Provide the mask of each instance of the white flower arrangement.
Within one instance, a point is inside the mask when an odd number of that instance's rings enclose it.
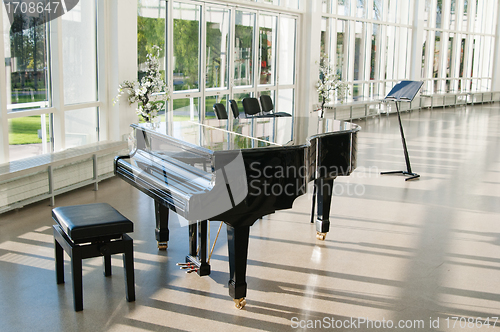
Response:
[[[318,94],[321,99],[321,118],[323,118],[324,112],[324,107],[325,103],[331,101],[332,92],[336,92],[338,98],[342,102],[347,93],[349,95],[348,84],[340,80],[340,76],[336,74],[334,69],[331,65],[328,56],[322,55],[320,62],[319,71],[320,77],[316,85]]]
[[[169,96],[170,92],[164,81],[161,77],[159,56],[161,48],[155,45],[153,47],[153,53],[148,53],[145,65],[146,69],[146,74],[140,81],[125,81],[119,85],[118,94],[114,99],[114,103],[126,92],[128,95],[128,100],[130,104],[137,103],[136,113],[146,122],[153,122],[157,119],[158,114],[164,107],[164,102],[169,100]],[[164,94],[155,95],[153,99],[152,93],[164,92]]]

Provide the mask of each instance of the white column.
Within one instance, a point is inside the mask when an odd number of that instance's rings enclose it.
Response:
[[[116,96],[118,87],[124,80],[137,80],[137,0],[111,0],[106,2],[107,8],[107,43],[106,53],[108,92],[107,104],[108,110],[108,139],[113,140],[122,140],[123,136],[130,132],[130,124],[137,122],[137,117],[135,113],[136,104],[130,106],[125,95],[113,106],[113,98]]]
[[[411,80],[421,80],[422,64],[422,55],[423,37],[425,32],[424,27],[424,20],[425,0],[415,0],[414,5],[412,31],[411,57],[410,74],[409,76]],[[431,42],[430,40],[427,40],[427,49]]]
[[[318,104],[318,94],[315,86],[319,77],[320,50],[321,44],[321,0],[312,0],[306,2],[306,11],[301,22],[302,27],[297,30],[298,34],[298,43],[299,47],[297,49],[301,51],[300,58],[302,60],[297,66],[299,73],[298,77],[302,78],[297,84],[297,88],[296,92],[300,94],[299,99],[302,103],[296,109],[296,116],[308,117],[310,112],[313,108],[313,104]]]

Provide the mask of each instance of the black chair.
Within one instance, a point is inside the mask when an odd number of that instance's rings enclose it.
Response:
[[[239,110],[237,103],[235,100],[231,100],[229,101],[230,103],[231,109],[233,113],[233,115],[235,119],[239,118],[240,113]]]
[[[262,111],[268,113],[268,112],[272,112],[274,108],[273,102],[270,96],[268,95],[262,95],[259,97],[262,110]]]
[[[213,105],[213,109],[216,115],[217,119],[221,120],[222,119],[228,119],[228,116],[225,107],[222,103],[216,103]]]
[[[242,102],[245,114],[253,116],[261,112],[261,110],[259,102],[256,98],[251,97],[247,97],[242,100]]]
[[[292,116],[288,113],[284,112],[273,112],[274,108],[273,102],[270,96],[268,95],[261,95],[259,98],[261,103],[262,111],[267,113],[269,113],[264,115],[267,116],[286,117],[290,117]]]
[[[135,301],[133,246],[133,241],[126,233],[133,232],[133,223],[108,204],[104,203],[96,203],[92,204],[60,207],[52,209],[52,216],[56,223],[53,227],[55,246],[56,280],[58,284],[64,283],[64,250],[70,256],[73,284],[74,311],[83,311],[82,263],[83,259],[101,256],[104,258],[104,276],[111,276],[111,255],[122,253],[125,272],[126,299],[130,302]]]

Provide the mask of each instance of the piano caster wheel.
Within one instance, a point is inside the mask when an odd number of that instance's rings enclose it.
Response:
[[[238,299],[233,299],[234,303],[235,301],[235,306],[236,308],[241,310],[246,305],[246,301],[245,298],[242,298]]]
[[[157,242],[158,249],[161,250],[166,250],[168,247],[168,242]]]
[[[316,237],[319,240],[325,240],[326,236],[327,233],[325,233],[317,232]]]

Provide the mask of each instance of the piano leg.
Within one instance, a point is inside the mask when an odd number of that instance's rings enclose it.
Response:
[[[158,249],[163,250],[167,249],[168,245],[169,235],[168,223],[169,209],[155,200],[155,211],[156,223],[155,236],[157,241]]]
[[[191,269],[186,272],[190,273],[193,272],[197,272],[199,276],[204,276],[209,275],[211,270],[210,266],[207,262],[207,220],[197,223],[189,225],[189,254],[186,258],[186,263],[190,263]]]
[[[332,193],[333,191],[334,179],[328,179],[320,178],[315,180],[317,206],[317,210],[316,229],[317,233],[316,237],[320,240],[324,240],[329,229],[330,224],[329,217],[331,202]]]
[[[234,300],[236,308],[241,309],[245,306],[246,302],[245,298],[247,289],[246,276],[247,258],[248,252],[249,232],[250,226],[234,227],[227,225],[228,252],[229,254],[230,279],[228,284],[230,297],[231,296]]]

